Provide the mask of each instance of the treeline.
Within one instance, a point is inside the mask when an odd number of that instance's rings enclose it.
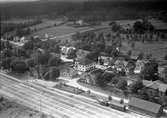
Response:
[[[114,1],[116,2],[110,1],[102,1],[94,2],[88,1],[86,2],[44,2],[16,3],[4,4],[0,4],[1,18],[2,19],[4,20],[18,17],[22,18],[39,17],[43,16],[51,18],[53,18],[61,16],[66,16],[70,18],[70,20],[78,19],[81,18],[85,20],[91,21],[92,20],[104,20],[121,19],[125,19],[136,18],[144,16],[155,15],[157,16],[159,14],[154,14],[160,11],[166,11],[165,1],[157,2],[159,1],[149,2],[142,2],[138,1],[134,2],[122,2]]]
[[[31,32],[31,31],[30,27],[34,25],[36,25],[42,23],[42,21],[40,20],[32,20],[34,21],[30,21],[22,23],[17,24],[13,23],[0,23],[0,30],[1,28],[0,36],[5,35],[3,34],[8,33],[14,31],[15,31],[16,36],[22,37],[21,36],[29,35]]]

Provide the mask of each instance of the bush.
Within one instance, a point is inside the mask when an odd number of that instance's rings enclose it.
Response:
[[[18,72],[19,73],[23,73],[29,70],[25,62],[23,61],[18,60],[14,60],[11,64],[12,71]]]
[[[61,61],[62,60],[57,57],[53,57],[51,58],[50,58],[48,62],[48,66],[59,66],[61,62]]]

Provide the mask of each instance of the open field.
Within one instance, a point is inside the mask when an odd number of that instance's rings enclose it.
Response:
[[[126,53],[130,50],[132,50],[132,55],[135,55],[141,53],[139,52],[143,52],[145,54],[152,54],[153,58],[155,58],[159,60],[163,60],[163,58],[166,54],[167,56],[167,42],[163,41],[159,42],[144,42],[146,43],[139,42],[135,42],[135,47],[133,50],[130,45],[128,45],[127,41],[124,41],[122,44],[121,52]]]
[[[0,21],[2,23],[16,24],[20,24],[33,21],[33,19],[19,19],[15,18],[15,19],[6,20]]]
[[[0,118],[42,118],[42,114],[36,111],[32,110],[31,109],[16,103],[13,101],[8,99],[4,99],[0,101]],[[52,117],[48,117],[46,118],[50,118]]]
[[[37,35],[42,38],[44,38],[45,34],[49,34],[48,35],[50,38],[55,37],[60,37],[58,38],[63,37],[60,39],[65,38],[71,38],[71,35],[75,34],[77,32],[83,32],[91,30],[97,30],[103,28],[108,27],[108,22],[104,22],[103,24],[102,22],[102,25],[93,26],[79,27],[75,28],[71,26],[69,26],[65,24],[58,26],[54,26],[49,28],[45,28],[36,32],[32,34],[32,36],[36,36]]]

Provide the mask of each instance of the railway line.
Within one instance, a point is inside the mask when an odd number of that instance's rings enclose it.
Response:
[[[83,99],[73,96],[63,93],[59,90],[49,90],[49,89],[33,83],[27,83],[4,76],[0,75],[0,87],[1,85],[0,93],[12,98],[13,98],[17,101],[18,101],[27,106],[34,109],[45,113],[53,116],[56,118],[102,118],[100,117],[106,118],[110,118],[114,117],[119,118],[131,118],[133,117],[129,115],[122,112],[117,111],[100,105],[82,98]]]

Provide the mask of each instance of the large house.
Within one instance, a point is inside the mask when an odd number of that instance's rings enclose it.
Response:
[[[74,67],[77,71],[82,72],[87,72],[91,71],[95,69],[96,63],[93,61],[86,58],[82,58],[84,59],[76,60],[76,61],[74,65]]]
[[[159,97],[163,96],[167,96],[167,84],[162,83],[158,81],[152,81],[144,80],[142,81],[144,86],[145,86],[146,90],[147,93],[151,96],[155,96]]]
[[[158,104],[154,103],[144,100],[138,98],[132,97],[129,102],[128,105],[129,110],[135,112],[136,112],[143,115],[154,117],[154,118],[160,116],[162,114],[163,110],[162,106]]]

